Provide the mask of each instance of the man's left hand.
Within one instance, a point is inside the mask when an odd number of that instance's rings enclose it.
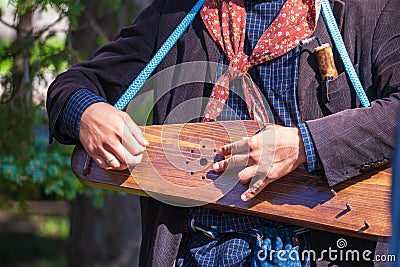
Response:
[[[221,172],[232,167],[244,167],[244,169],[238,173],[238,178],[242,184],[249,184],[249,189],[244,192],[240,198],[244,201],[248,201],[254,197],[270,183],[286,175],[294,170],[302,163],[306,162],[306,158],[303,141],[300,132],[299,128],[285,127],[273,124],[270,124],[260,133],[248,138],[223,146],[218,150],[218,154],[225,156],[230,156],[229,158],[214,164],[213,169],[217,172]]]

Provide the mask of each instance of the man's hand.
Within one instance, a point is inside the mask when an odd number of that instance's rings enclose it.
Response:
[[[242,201],[247,201],[251,199],[270,183],[286,175],[295,169],[306,160],[303,141],[299,129],[271,124],[267,126],[264,131],[252,137],[223,146],[218,151],[219,155],[226,156],[232,155],[228,159],[215,163],[213,167],[215,172],[221,172],[232,167],[239,167],[244,166],[243,170],[239,172],[238,177],[242,184],[246,184],[250,183],[249,189],[241,195]]]
[[[99,102],[88,107],[83,113],[80,124],[80,132],[79,136],[82,144],[87,152],[96,162],[99,166],[105,169],[110,168],[121,170],[125,169],[129,166],[137,165],[141,161],[143,152],[145,151],[145,147],[149,144],[138,127],[125,112],[120,111],[107,103]]]

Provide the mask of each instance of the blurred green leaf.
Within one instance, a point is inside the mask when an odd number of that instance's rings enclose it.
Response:
[[[83,186],[73,174],[70,168],[70,157],[73,147],[57,144],[49,145],[46,131],[47,125],[47,119],[44,106],[44,99],[35,98],[36,86],[40,83],[42,87],[47,75],[54,76],[67,69],[70,64],[85,57],[87,53],[82,53],[83,44],[79,51],[73,49],[71,32],[76,32],[85,22],[85,17],[81,14],[84,9],[84,4],[91,5],[90,11],[100,25],[108,31],[109,35],[100,35],[93,38],[94,42],[86,41],[86,45],[90,44],[99,46],[112,37],[110,33],[118,30],[108,26],[116,27],[119,23],[128,24],[135,16],[136,11],[133,3],[128,3],[121,0],[107,0],[96,2],[69,0],[7,0],[7,7],[12,9],[14,21],[13,26],[16,33],[16,39],[11,41],[0,41],[0,152],[0,202],[7,203],[1,199],[11,198],[21,202],[43,198],[71,200],[81,193],[93,197],[94,206],[100,207],[107,192],[103,190]],[[70,28],[65,32],[58,32],[48,29],[57,17],[36,29],[33,26],[34,14],[53,9],[60,19],[68,19]],[[125,16],[110,14],[110,10],[115,12],[123,9]],[[0,7],[0,16],[5,15]],[[126,21],[122,22],[121,17],[126,17]],[[75,42],[83,38],[74,38]],[[107,22],[110,17],[113,23]]]

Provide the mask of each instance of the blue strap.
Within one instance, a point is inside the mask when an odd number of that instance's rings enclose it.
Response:
[[[369,107],[370,103],[366,94],[359,79],[352,63],[346,49],[335,19],[330,6],[329,0],[322,0],[322,14],[327,26],[329,32],[337,49],[342,60],[347,74],[352,84],[361,103],[365,107]]]
[[[129,103],[139,90],[144,84],[156,68],[161,62],[175,44],[177,42],[184,32],[194,19],[196,15],[204,4],[204,0],[199,0],[191,10],[172,33],[153,57],[141,72],[136,78],[130,85],[114,106],[116,108],[120,110],[124,109]]]

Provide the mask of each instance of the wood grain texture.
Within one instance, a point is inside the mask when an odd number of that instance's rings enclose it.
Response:
[[[230,122],[198,123],[179,125],[149,126],[141,128],[150,144],[141,163],[130,171],[105,171],[89,160],[89,173],[84,176],[84,166],[86,154],[82,147],[77,146],[72,157],[72,169],[84,184],[119,191],[142,195],[149,195],[167,203],[183,206],[206,205],[210,208],[252,215],[281,222],[373,240],[384,240],[391,235],[390,212],[391,169],[383,169],[359,176],[335,186],[336,196],[332,194],[326,182],[309,175],[301,168],[271,184],[250,202],[242,202],[239,195],[246,190],[246,186],[237,183],[237,169],[219,175],[211,171],[215,155],[215,149],[224,144],[254,135],[260,128],[257,123],[250,121],[232,121]],[[346,207],[347,202],[352,206],[350,212]],[[365,227],[365,220],[369,223],[371,227]]]

